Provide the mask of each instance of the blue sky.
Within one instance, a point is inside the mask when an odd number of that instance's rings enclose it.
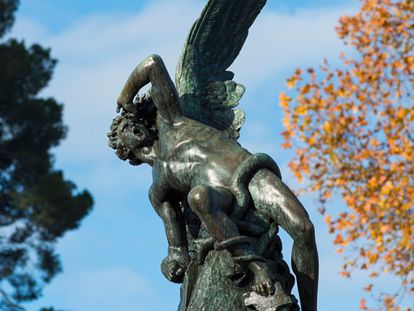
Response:
[[[42,306],[54,305],[58,309],[79,311],[88,310],[112,311],[119,310],[175,310],[179,299],[179,287],[163,278],[159,266],[167,247],[161,222],[149,204],[147,193],[151,180],[149,167],[133,167],[119,160],[107,145],[106,133],[115,114],[115,100],[130,71],[145,57],[152,53],[161,54],[172,76],[188,31],[200,12],[205,1],[197,0],[158,0],[148,1],[126,0],[22,0],[12,36],[25,39],[27,43],[36,42],[52,47],[52,53],[59,61],[53,80],[42,95],[54,97],[65,104],[64,119],[69,128],[68,138],[55,150],[57,167],[63,169],[67,178],[72,180],[80,187],[91,191],[95,199],[95,209],[78,230],[70,233],[59,241],[57,248],[63,262],[64,272],[58,276],[46,287],[42,299],[26,305],[28,310],[37,310]],[[270,0],[252,28],[244,49],[232,67],[236,81],[245,85],[247,90],[240,107],[246,111],[247,119],[239,141],[252,152],[267,152],[279,163],[286,182],[293,188],[299,187],[287,168],[287,163],[292,154],[281,149],[282,113],[277,104],[278,93],[284,89],[285,80],[296,67],[317,66],[324,57],[334,60],[343,47],[333,30],[340,15],[356,11],[357,1],[345,0],[300,0],[280,1]],[[320,259],[320,310],[357,310],[366,280],[366,274],[357,273],[350,279],[342,279],[338,274],[342,259],[335,252],[329,235],[312,197],[305,196],[301,198],[316,227]],[[289,259],[291,240],[283,234],[285,256]],[[342,202],[334,201],[333,205],[340,207]]]

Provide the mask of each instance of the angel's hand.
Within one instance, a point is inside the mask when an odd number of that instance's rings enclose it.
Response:
[[[185,247],[169,247],[169,252],[162,262],[161,266],[161,270],[165,277],[169,280],[175,283],[182,283],[185,273],[189,263],[188,253]]]
[[[122,97],[119,98],[117,102],[117,108],[116,110],[118,114],[121,110],[122,107],[127,113],[129,113],[136,114],[138,110],[146,108],[142,104],[149,100],[147,99],[150,97],[149,92],[142,95],[140,94],[136,94],[133,99],[132,101],[126,101],[122,100]]]
[[[118,101],[117,104],[116,112],[118,113],[122,110],[120,109],[124,109],[125,111],[126,112],[134,114],[137,112],[137,107],[135,103],[126,102],[122,102]]]

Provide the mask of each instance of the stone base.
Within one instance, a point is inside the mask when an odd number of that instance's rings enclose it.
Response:
[[[177,311],[247,311],[251,310],[264,311],[295,311],[299,310],[295,297],[289,293],[286,293],[286,289],[278,282],[275,282],[275,294],[268,297],[264,297],[257,294],[249,289],[249,284],[243,279],[243,275],[240,271],[240,266],[235,263],[230,253],[226,250],[218,251],[210,251],[206,259],[202,265],[192,262],[187,271],[181,289],[181,300]]]

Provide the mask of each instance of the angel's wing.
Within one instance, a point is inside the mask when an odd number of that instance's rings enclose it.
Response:
[[[201,15],[194,24],[187,39],[176,73],[176,85],[180,98],[181,109],[186,116],[226,132],[231,138],[238,139],[239,130],[244,122],[244,111],[235,108],[245,91],[245,87],[232,81],[234,74],[227,70],[239,53],[247,37],[249,28],[265,4],[267,0],[209,0]]]

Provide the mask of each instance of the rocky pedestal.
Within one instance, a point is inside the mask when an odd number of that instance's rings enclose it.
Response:
[[[275,292],[273,296],[264,297],[257,294],[250,289],[251,275],[245,268],[234,261],[231,255],[228,251],[224,250],[218,251],[214,250],[209,252],[203,264],[197,264],[194,260],[190,265],[188,269],[181,288],[181,299],[178,311],[215,311],[219,310],[228,311],[246,311],[250,310],[267,311],[295,311],[299,310],[295,297],[289,293],[293,284],[292,279],[292,275],[287,271],[282,275],[274,275]],[[272,267],[274,272],[277,264]]]

